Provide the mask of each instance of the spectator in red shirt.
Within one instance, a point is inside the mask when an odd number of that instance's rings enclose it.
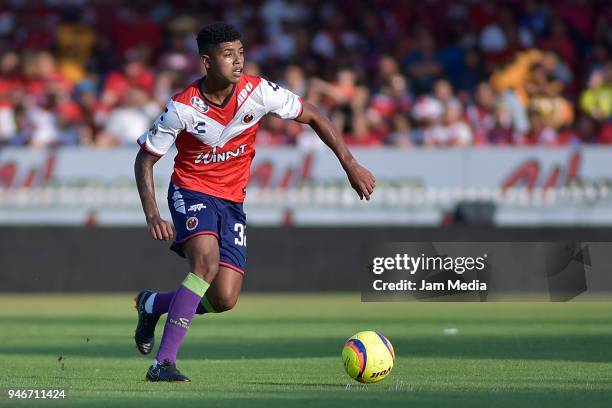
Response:
[[[55,59],[51,53],[47,51],[42,51],[32,54],[26,54],[24,62],[24,83],[25,93],[33,97],[39,101],[43,101],[50,90],[55,89],[61,90],[61,92],[70,93],[73,88],[73,84],[64,77],[57,68]]]
[[[155,85],[155,78],[151,70],[147,68],[144,60],[144,56],[133,50],[128,53],[125,64],[122,71],[114,71],[110,73],[106,79],[103,92],[101,98],[103,105],[109,107],[114,107],[122,103],[126,97],[128,92],[132,88],[139,88],[146,91],[151,96]]]

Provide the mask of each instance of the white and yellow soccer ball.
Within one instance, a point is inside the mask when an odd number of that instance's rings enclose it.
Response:
[[[364,383],[373,383],[378,382],[387,377],[393,368],[395,357],[394,349],[391,343],[386,337],[379,333],[374,331],[363,331],[354,335],[347,340],[342,351],[342,357],[344,368],[349,376],[359,382]]]

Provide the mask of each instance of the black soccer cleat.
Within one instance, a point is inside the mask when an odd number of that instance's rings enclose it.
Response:
[[[154,334],[156,326],[160,316],[156,316],[151,313],[147,313],[145,310],[145,303],[154,292],[145,290],[139,293],[134,300],[135,300],[135,305],[138,315],[138,321],[134,337],[137,349],[142,354],[147,355],[151,353],[154,345]]]
[[[147,381],[158,382],[188,383],[192,381],[187,377],[180,373],[175,364],[169,361],[165,361],[156,365],[152,365],[148,370],[145,378]]]

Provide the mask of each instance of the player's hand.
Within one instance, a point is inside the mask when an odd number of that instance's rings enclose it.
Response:
[[[149,231],[154,239],[158,240],[171,241],[174,237],[174,230],[172,225],[167,221],[162,219],[161,217],[157,216],[147,220]]]
[[[370,201],[370,197],[374,190],[375,186],[375,176],[368,170],[355,161],[354,161],[346,166],[345,169],[350,183],[361,199],[365,198]]]

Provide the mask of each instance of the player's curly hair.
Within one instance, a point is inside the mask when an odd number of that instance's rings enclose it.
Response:
[[[199,32],[197,38],[198,49],[200,54],[203,54],[208,51],[208,47],[217,45],[224,42],[230,42],[242,39],[241,38],[241,33],[233,26],[224,22],[214,22],[203,27]]]

